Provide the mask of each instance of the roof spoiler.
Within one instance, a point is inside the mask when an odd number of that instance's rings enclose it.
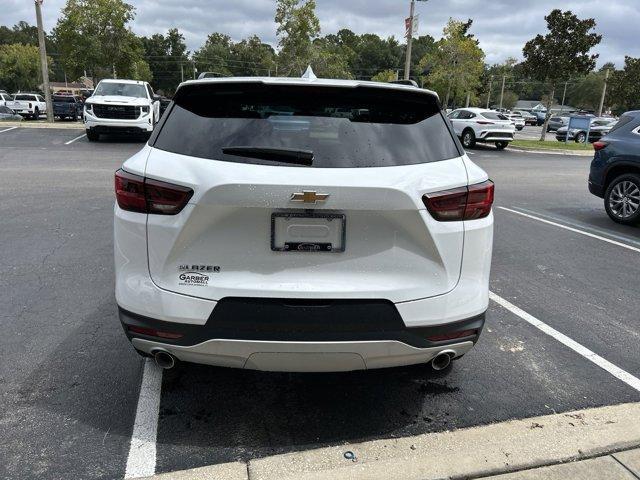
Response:
[[[397,80],[393,80],[388,83],[395,84],[405,85],[409,86],[418,87],[418,83],[413,80],[407,79],[401,79]]]

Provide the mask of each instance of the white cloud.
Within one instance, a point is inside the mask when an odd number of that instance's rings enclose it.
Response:
[[[553,8],[570,9],[580,17],[594,17],[598,24],[597,31],[603,35],[602,44],[595,50],[602,55],[598,63],[613,61],[621,65],[625,55],[640,57],[640,42],[635,41],[635,30],[640,23],[640,11],[637,0],[567,0],[559,5],[556,0],[447,0],[432,0],[417,3],[416,11],[420,14],[420,31],[438,37],[448,17],[474,20],[472,31],[479,40],[489,62],[499,62],[509,56],[520,57],[524,43],[537,34],[545,31],[544,16]],[[235,41],[255,33],[274,46],[277,42],[274,22],[275,0],[129,0],[136,8],[137,15],[132,27],[137,34],[146,35],[177,27],[184,33],[190,50],[197,49],[211,32],[228,33]],[[358,33],[372,32],[384,37],[393,36],[400,39],[404,32],[404,17],[408,15],[409,0],[317,0],[317,9],[324,34],[334,32],[342,28],[349,28]],[[4,0],[2,20],[5,25],[12,25],[22,20],[35,24],[35,13],[32,3],[21,0]],[[43,11],[47,31],[54,26],[65,0],[44,0]]]

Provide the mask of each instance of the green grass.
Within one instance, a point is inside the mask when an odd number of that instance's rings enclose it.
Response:
[[[525,148],[541,150],[561,150],[584,151],[593,151],[593,146],[590,144],[582,144],[571,141],[566,143],[557,141],[546,141],[542,142],[537,140],[515,140],[510,143],[511,146],[518,148]]]

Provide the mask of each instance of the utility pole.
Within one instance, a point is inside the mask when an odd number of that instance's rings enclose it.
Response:
[[[409,21],[408,28],[406,56],[405,62],[404,77],[405,80],[408,80],[410,76],[411,50],[412,46],[413,28],[413,23],[415,4],[415,0],[411,0]]]
[[[404,75],[404,79],[407,80],[411,77],[410,76],[411,56],[413,32],[414,15],[415,5],[415,0],[411,0],[410,9],[410,15],[408,19],[407,32],[407,44],[405,64]],[[426,0],[417,0],[418,1],[428,1]]]
[[[566,93],[568,84],[568,80],[567,82],[565,82],[563,94],[561,105],[561,111],[560,113],[562,114],[564,110],[564,106],[566,97]]]
[[[181,83],[184,82],[184,70],[183,65],[184,64],[180,63],[181,80]]]
[[[35,0],[36,17],[37,23],[39,47],[43,84],[43,88],[45,96],[46,106],[47,122],[52,123],[54,122],[53,109],[48,72],[48,67],[42,17],[41,8],[42,0]]]
[[[610,72],[608,68],[605,74],[605,78],[602,95],[601,98],[599,105],[598,113],[597,115],[598,117],[602,116],[602,110],[603,110],[606,93],[609,75]]]
[[[502,109],[503,107],[503,102],[505,86],[506,79],[506,75],[503,75],[501,93],[500,97],[499,108]]]
[[[492,75],[490,76],[489,89],[487,99],[487,103],[486,108],[489,109],[490,107],[490,102],[492,90],[492,84],[494,76]]]

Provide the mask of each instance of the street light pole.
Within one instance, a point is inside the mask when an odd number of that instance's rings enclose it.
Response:
[[[506,75],[503,75],[501,92],[500,96],[499,109],[501,110],[503,107],[504,91],[505,89]]]
[[[567,89],[568,83],[568,81],[566,81],[564,87],[561,105],[561,113],[560,111],[561,115],[564,111],[565,102]]]
[[[602,116],[602,112],[606,95],[607,85],[610,71],[607,69],[605,74],[605,78],[604,83],[601,99],[599,105],[598,113],[597,115],[598,117]]]
[[[488,94],[487,99],[487,103],[486,108],[488,109],[490,108],[490,104],[492,89],[492,85],[494,76],[492,75],[491,74],[490,78]]]
[[[410,13],[407,31],[407,45],[405,62],[404,77],[405,80],[409,80],[410,76],[411,56],[413,32],[414,15],[415,5],[415,0],[411,0],[410,9]],[[426,0],[416,0],[419,1],[428,1]]]
[[[408,29],[407,44],[405,64],[404,75],[404,79],[408,80],[410,76],[411,51],[412,47],[413,27],[413,23],[415,4],[415,0],[411,0],[409,22]]]
[[[45,96],[46,106],[47,122],[52,123],[54,122],[53,110],[49,80],[48,71],[48,67],[42,17],[41,8],[42,0],[34,0],[35,5],[37,25],[38,32],[39,50],[43,84],[43,88]]]

